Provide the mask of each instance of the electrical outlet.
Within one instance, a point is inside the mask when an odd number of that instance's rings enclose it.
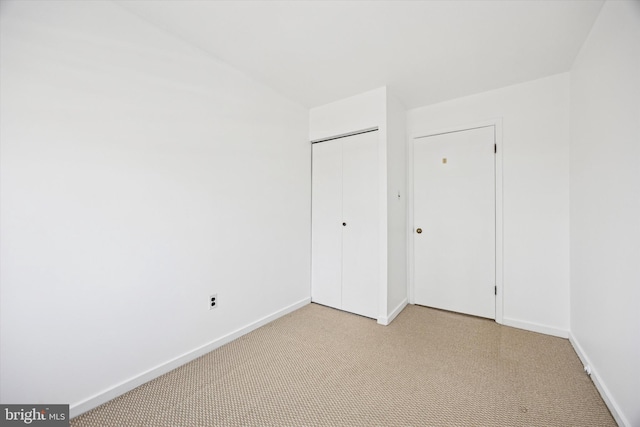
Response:
[[[215,308],[217,308],[218,305],[217,294],[211,294],[209,300],[209,309],[211,310]]]

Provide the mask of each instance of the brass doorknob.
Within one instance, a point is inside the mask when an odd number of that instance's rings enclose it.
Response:
[[[416,231],[416,233],[420,234],[422,233],[422,229],[421,228],[417,228]]]

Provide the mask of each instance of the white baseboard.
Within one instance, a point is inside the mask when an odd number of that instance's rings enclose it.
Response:
[[[503,317],[503,325],[517,328],[530,331],[563,338],[569,338],[569,331],[535,323],[516,320],[505,317]]]
[[[306,298],[253,322],[248,325],[212,341],[206,344],[148,370],[128,380],[122,382],[106,390],[77,403],[70,405],[70,417],[72,418],[97,407],[129,391],[201,356],[250,332],[274,320],[298,309],[310,303],[311,298]]]
[[[389,325],[406,306],[407,306],[408,302],[406,298],[393,310],[393,311],[386,316],[381,316],[383,317],[378,318],[377,323],[385,326]]]
[[[569,340],[582,363],[585,367],[589,366],[591,370],[591,374],[590,376],[593,382],[612,415],[619,426],[624,427],[631,427],[631,423],[624,417],[619,407],[612,397],[608,389],[598,374],[597,370],[590,361],[588,357],[579,343],[573,335],[569,333]]]

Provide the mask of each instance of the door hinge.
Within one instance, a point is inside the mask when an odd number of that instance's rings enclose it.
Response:
[[[494,286],[494,295],[497,295],[497,286]]]
[[[494,144],[494,153],[497,153],[497,144]]]

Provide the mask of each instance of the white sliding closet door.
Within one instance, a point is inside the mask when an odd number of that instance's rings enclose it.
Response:
[[[379,249],[378,240],[379,217],[378,212],[378,136],[377,132],[371,132],[343,139],[343,220],[347,225],[343,227],[342,284],[342,308],[348,311],[377,319],[378,283],[378,253]]]
[[[377,310],[379,275],[378,262],[379,241],[378,232],[379,225],[378,204],[378,132],[370,132],[314,144],[313,148],[312,205],[312,301],[372,318],[377,318]]]
[[[342,144],[340,140],[333,140],[313,145],[312,192],[312,301],[325,305],[341,309],[342,301],[341,291],[342,273],[342,181]]]

